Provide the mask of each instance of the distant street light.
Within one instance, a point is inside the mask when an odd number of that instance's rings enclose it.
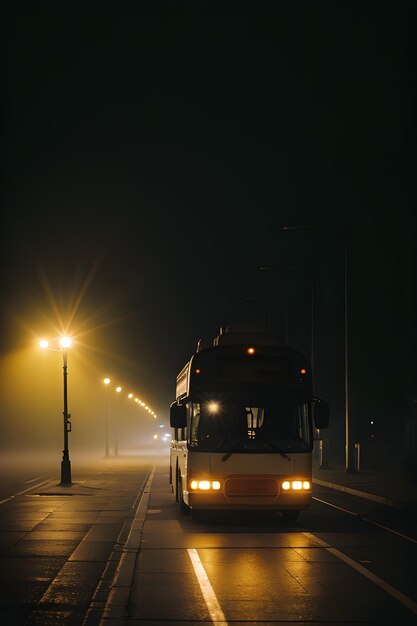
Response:
[[[117,411],[115,423],[115,456],[118,456],[118,422],[120,411],[120,404],[118,401],[117,410]],[[119,395],[122,390],[122,386],[118,386],[117,388],[116,386],[116,391]]]
[[[156,413],[144,402],[137,397],[134,397],[134,401],[147,410],[149,414],[151,414],[156,420],[157,416]],[[133,394],[129,392],[128,396],[129,400],[133,398]]]
[[[103,381],[105,385],[105,441],[105,458],[109,457],[109,446],[108,431],[109,409],[108,386],[112,380],[106,376]]]
[[[60,338],[58,342],[59,348],[50,348],[48,341],[44,339],[39,342],[39,346],[43,349],[47,349],[55,351],[61,351],[63,358],[63,382],[64,404],[63,419],[64,433],[64,445],[63,456],[61,464],[61,486],[72,486],[71,471],[71,464],[69,456],[68,438],[68,434],[71,430],[70,414],[68,412],[67,378],[67,350],[71,345],[71,337],[65,336]]]
[[[299,226],[285,226],[283,230],[315,230],[335,234],[339,236],[343,236],[344,242],[344,345],[345,393],[345,469],[346,473],[355,473],[353,451],[349,448],[349,389],[348,383],[349,379],[348,372],[348,237],[347,228],[342,231],[321,227]]]

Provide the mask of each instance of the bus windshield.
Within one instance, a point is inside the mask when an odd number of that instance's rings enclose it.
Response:
[[[220,394],[203,394],[187,403],[188,447],[192,451],[233,453],[264,452],[279,453],[283,454],[291,452],[307,452],[312,450],[312,432],[310,403],[282,398],[279,393],[267,393],[251,395],[226,393]]]

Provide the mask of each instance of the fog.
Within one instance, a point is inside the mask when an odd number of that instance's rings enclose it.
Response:
[[[64,435],[63,416],[63,360],[61,351],[42,350],[32,345],[4,356],[0,360],[2,374],[0,378],[0,450],[2,461],[14,460],[19,463],[36,463],[37,467],[61,461]],[[123,389],[119,395],[114,388],[124,382],[113,380],[106,390],[103,378],[112,374],[103,370],[98,362],[88,361],[76,350],[68,352],[68,411],[71,415],[72,430],[69,434],[70,461],[83,464],[101,459],[105,456],[106,430],[106,410],[108,419],[108,440],[110,456],[114,456],[117,445],[119,456],[156,455],[167,454],[168,438],[163,438],[161,433],[171,434],[167,424],[160,417],[156,419],[126,395],[132,389]]]

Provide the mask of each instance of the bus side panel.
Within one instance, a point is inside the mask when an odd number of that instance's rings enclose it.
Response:
[[[179,480],[179,476],[181,476],[184,490],[187,483],[187,456],[186,441],[172,441],[170,449],[170,483],[172,487],[172,491],[175,496],[177,501],[179,500],[179,495],[177,491]]]

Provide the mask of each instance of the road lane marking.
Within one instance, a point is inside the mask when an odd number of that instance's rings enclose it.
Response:
[[[404,534],[400,532],[385,526],[375,521],[371,520],[367,518],[363,518],[364,520],[365,521],[371,524],[375,525],[400,537],[417,544],[417,540]]]
[[[208,610],[213,623],[214,624],[225,626],[227,625],[227,621],[218,601],[207,575],[203,565],[199,557],[196,549],[190,549],[187,550],[195,572],[202,593]]]
[[[407,540],[417,544],[417,540],[400,532],[379,523],[366,517],[364,517],[359,514],[353,512],[341,507],[334,504],[318,498],[313,496],[313,499],[321,503],[322,503],[346,513],[359,518],[368,523],[379,527],[400,537]]]
[[[356,514],[348,510],[336,505],[318,498],[317,497],[313,497],[313,500],[323,503],[331,507],[335,508],[351,515],[356,515]]]
[[[363,575],[416,615],[417,615],[417,603],[416,603],[401,592],[360,564],[349,557],[339,550],[331,547],[328,543],[311,533],[307,532],[303,532],[304,536],[317,543],[329,552]]]
[[[38,488],[52,481],[54,477],[50,477],[52,478],[47,479],[36,485],[34,485],[16,494],[12,495],[5,499],[0,501],[0,505],[16,497]]]
[[[28,484],[36,481],[37,480],[38,480],[42,477],[37,477],[32,479],[22,482],[24,483],[22,484]]]

